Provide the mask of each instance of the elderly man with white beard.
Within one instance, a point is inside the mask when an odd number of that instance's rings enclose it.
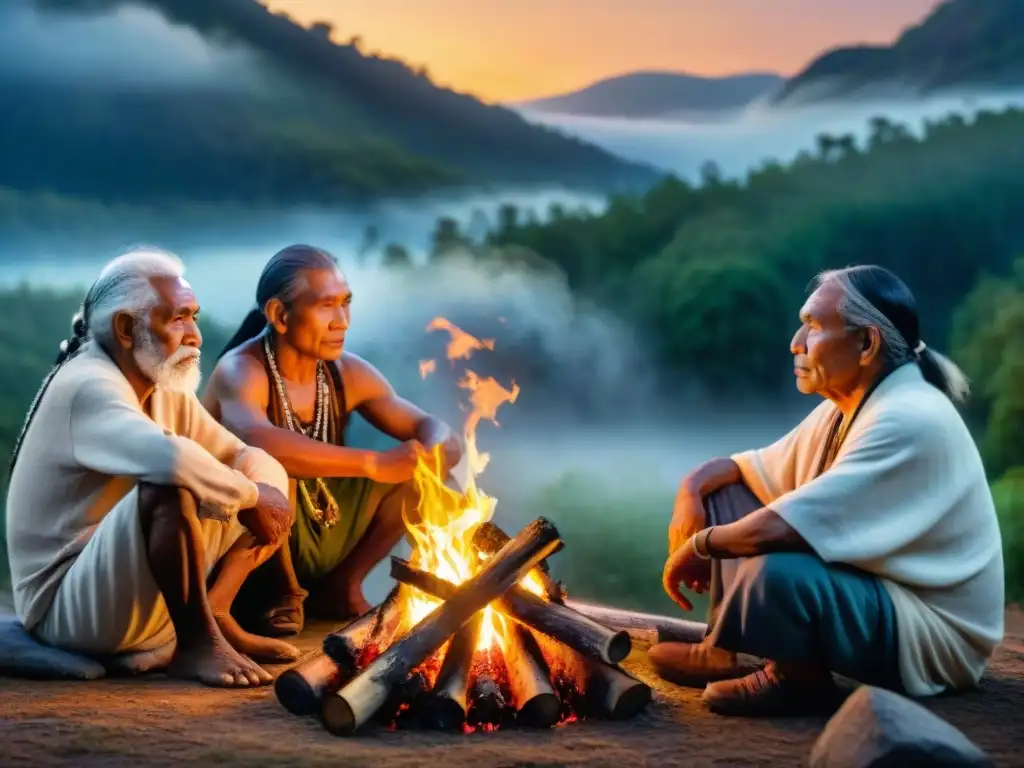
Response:
[[[198,304],[177,257],[155,249],[139,249],[116,258],[103,269],[73,321],[74,336],[61,345],[61,353],[33,403],[12,456],[7,506],[7,538],[17,614],[28,632],[47,645],[105,660],[134,659],[134,670],[165,666],[167,674],[218,687],[268,684],[272,677],[253,660],[290,661],[299,655],[293,645],[244,632],[230,616],[231,604],[245,578],[286,540],[291,521],[286,472],[262,450],[248,447],[216,422],[197,400],[201,336],[197,326]]]

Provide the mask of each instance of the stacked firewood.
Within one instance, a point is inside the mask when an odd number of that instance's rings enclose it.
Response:
[[[381,604],[350,624],[327,635],[322,649],[282,674],[274,684],[278,699],[289,712],[305,716],[319,716],[327,730],[336,735],[351,735],[371,721],[394,727],[409,724],[444,730],[491,729],[509,724],[542,728],[585,717],[629,718],[644,710],[651,699],[651,689],[617,665],[630,653],[634,637],[643,641],[653,630],[661,638],[698,640],[704,625],[676,621],[667,630],[635,614],[580,604],[567,604],[565,589],[551,577],[545,559],[564,547],[557,530],[550,522],[540,517],[512,538],[489,522],[476,530],[472,543],[480,554],[480,567],[474,577],[458,585],[417,569],[402,559],[392,558],[391,574],[398,584]],[[399,586],[405,584],[443,602],[413,627],[396,637],[404,623]],[[489,605],[506,620],[502,644],[483,651],[477,648],[484,610]],[[542,597],[519,585],[529,573],[544,587]]]

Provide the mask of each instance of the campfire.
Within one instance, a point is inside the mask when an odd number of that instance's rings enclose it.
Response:
[[[512,538],[491,521],[497,501],[479,489],[476,482],[490,458],[477,449],[476,429],[484,419],[497,425],[497,410],[503,403],[514,402],[520,390],[467,370],[458,385],[470,393],[464,436],[468,478],[464,490],[453,489],[439,471],[440,455],[421,462],[414,477],[422,503],[405,521],[414,546],[409,561],[392,557],[391,574],[397,584],[381,605],[324,638],[323,649],[281,675],[274,686],[280,703],[296,715],[317,715],[334,735],[351,735],[371,721],[389,727],[416,726],[444,730],[488,731],[509,725],[546,728],[590,717],[629,718],[642,711],[652,698],[650,688],[617,666],[631,651],[632,639],[624,627],[612,628],[566,603],[566,589],[551,576],[546,560],[564,547],[554,524],[540,517]],[[427,329],[448,331],[447,357],[454,364],[480,350],[494,350],[494,341],[478,339],[439,317]],[[420,362],[423,377],[437,370],[435,361]]]

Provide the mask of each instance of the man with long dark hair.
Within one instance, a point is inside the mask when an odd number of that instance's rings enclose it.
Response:
[[[800,313],[800,327],[791,343],[798,390],[826,398],[798,427],[769,447],[707,462],[682,481],[669,531],[670,556],[664,570],[664,588],[683,609],[691,607],[680,586],[711,594],[710,632],[701,644],[666,643],[650,649],[650,659],[667,679],[703,688],[706,704],[722,714],[781,714],[834,706],[837,695],[832,673],[920,697],[976,686],[1004,632],[1004,578],[1000,532],[982,460],[956,405],[968,395],[967,381],[956,365],[924,343],[913,294],[897,276],[878,266],[864,266],[823,273]]]
[[[440,471],[447,473],[461,458],[461,444],[456,434],[445,424],[399,396],[378,369],[343,347],[349,326],[352,291],[333,257],[321,249],[297,244],[280,251],[267,263],[257,285],[256,306],[248,315],[220,358],[204,395],[204,403],[223,424],[248,444],[259,446],[280,461],[292,480],[291,495],[295,518],[288,546],[270,561],[246,588],[266,601],[268,590],[277,597],[248,619],[267,634],[289,635],[301,629],[306,608],[318,617],[342,620],[369,610],[361,585],[371,568],[387,556],[406,531],[405,517],[414,515],[419,500],[412,479],[418,462],[429,453],[440,457]],[[401,444],[382,453],[345,446],[345,428],[352,413],[358,413],[376,428]]]
[[[132,251],[108,263],[90,290],[55,363],[31,406],[13,455],[7,503],[7,538],[17,615],[30,633],[50,646],[118,662],[140,671],[163,666],[169,674],[217,686],[245,686],[269,683],[272,677],[249,657],[280,662],[297,658],[298,650],[284,642],[243,632],[231,615],[232,602],[246,576],[284,543],[291,519],[284,468],[262,451],[245,445],[212,418],[197,400],[201,336],[197,324],[198,305],[176,256],[152,248]]]

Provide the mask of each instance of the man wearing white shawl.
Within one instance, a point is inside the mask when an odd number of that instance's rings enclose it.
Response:
[[[665,590],[684,610],[692,607],[680,587],[711,594],[709,632],[701,644],[663,643],[650,649],[650,660],[663,676],[685,685],[705,686],[704,700],[714,712],[739,715],[799,713],[835,706],[838,696],[832,673],[918,697],[975,687],[1004,632],[1004,579],[1000,531],[980,455],[955,405],[967,396],[967,381],[956,366],[922,342],[914,295],[898,277],[881,267],[865,266],[824,273],[800,313],[801,325],[791,344],[798,390],[826,398],[793,430],[771,446],[708,462],[683,479],[669,530],[670,554],[664,573]]]

